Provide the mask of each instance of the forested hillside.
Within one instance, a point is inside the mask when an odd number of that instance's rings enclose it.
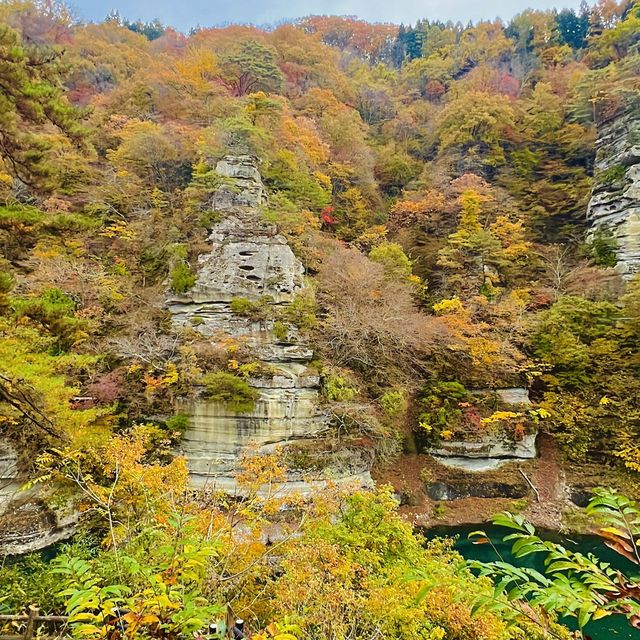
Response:
[[[74,635],[106,638],[114,607],[126,605],[128,637],[173,637],[198,630],[229,601],[263,639],[417,637],[434,640],[570,637],[567,631],[535,608],[482,608],[472,616],[478,594],[491,594],[489,580],[473,576],[447,542],[423,543],[395,508],[425,525],[451,514],[456,522],[478,521],[505,507],[550,526],[580,525],[577,509],[598,485],[613,486],[637,498],[640,454],[640,2],[605,0],[579,10],[525,11],[508,22],[372,24],[353,18],[312,16],[268,30],[245,26],[195,29],[187,36],[157,22],[129,22],[115,13],[99,23],[80,23],[62,3],[9,0],[0,6],[0,546],[11,554],[76,536],[51,567],[34,555],[30,571],[0,567],[0,607],[15,612],[36,601],[45,611],[77,614]],[[194,455],[226,445],[224,475],[235,482],[232,496],[212,484],[197,492],[189,488]],[[277,255],[277,277],[245,260],[262,251]],[[216,440],[216,430],[237,428],[245,440]],[[270,432],[252,448],[258,417]],[[232,284],[244,268],[248,289]],[[296,402],[280,416],[284,396]]]

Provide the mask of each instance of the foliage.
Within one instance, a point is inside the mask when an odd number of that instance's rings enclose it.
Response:
[[[5,23],[0,26],[0,56],[2,63],[0,105],[0,129],[1,145],[0,158],[5,170],[25,183],[46,188],[60,185],[59,169],[51,159],[65,147],[81,146],[85,132],[80,122],[80,112],[69,103],[62,89],[62,71],[59,52],[50,47],[29,45],[21,40],[20,35]],[[46,125],[52,126],[58,135],[52,135]]]
[[[615,614],[623,614],[635,628],[640,628],[640,585],[593,554],[584,555],[570,550],[557,543],[542,540],[536,533],[534,527],[526,522],[523,517],[506,512],[495,517],[494,523],[515,531],[503,539],[512,542],[512,552],[517,559],[532,554],[543,554],[545,559],[545,573],[526,567],[516,567],[501,560],[490,563],[471,562],[471,566],[480,570],[480,574],[490,576],[496,583],[494,595],[478,600],[478,606],[520,617],[528,617],[544,628],[549,624],[545,618],[530,615],[531,607],[541,607],[544,611],[575,618],[581,630],[591,621]],[[635,563],[640,564],[636,545],[640,529],[640,511],[634,502],[610,490],[599,490],[587,508],[587,513],[603,526],[596,531],[604,539],[605,544]],[[480,544],[490,542],[483,531],[470,534]]]
[[[403,412],[407,407],[407,402],[406,393],[401,389],[397,390],[391,390],[384,393],[378,400],[385,414],[390,418],[394,418]]]
[[[177,293],[185,293],[193,287],[196,281],[196,277],[187,263],[183,262],[178,262],[173,268],[170,275],[171,279],[171,289]]]
[[[233,411],[240,413],[246,413],[252,411],[259,395],[258,391],[250,386],[245,380],[232,374],[224,372],[215,372],[206,375],[201,378],[200,383],[204,386],[206,397],[215,402],[223,403]]]
[[[112,584],[109,575],[99,575],[109,566],[99,557],[92,562],[85,559],[64,555],[53,560],[51,572],[59,577],[60,598],[65,598],[66,610],[74,636],[88,638],[106,637],[115,629],[122,628],[127,634],[171,638],[194,632],[206,626],[213,615],[221,611],[220,605],[210,604],[202,594],[208,559],[217,554],[217,545],[209,543],[194,535],[193,519],[174,513],[168,520],[165,528],[143,531],[118,552],[119,578],[128,584]]]
[[[401,280],[406,279],[411,275],[412,266],[410,261],[399,244],[385,241],[379,244],[369,252],[369,259],[382,265],[384,269],[385,276],[391,279]]]
[[[272,298],[268,296],[263,296],[257,300],[253,300],[243,297],[235,297],[230,300],[230,308],[233,313],[249,318],[252,322],[262,322],[268,319],[271,314],[271,308]]]
[[[132,23],[113,14],[101,23],[82,23],[58,2],[6,0],[0,10],[0,433],[20,452],[19,469],[49,501],[76,505],[88,542],[65,549],[56,574],[31,559],[41,583],[7,566],[0,571],[5,604],[22,610],[32,592],[50,612],[77,614],[75,635],[115,636],[113,606],[140,637],[175,637],[197,631],[220,603],[229,602],[251,621],[251,635],[269,639],[412,636],[432,640],[533,638],[566,633],[539,609],[519,608],[515,628],[508,596],[496,610],[471,616],[476,595],[492,596],[487,579],[476,579],[443,541],[423,545],[396,516],[387,491],[340,495],[329,475],[392,460],[411,429],[419,446],[431,447],[445,439],[479,440],[489,433],[519,439],[535,426],[554,437],[579,475],[586,461],[613,479],[640,470],[640,277],[623,281],[614,269],[620,249],[609,231],[590,229],[584,213],[593,188],[624,186],[622,164],[596,170],[597,128],[635,114],[638,104],[638,3],[601,2],[578,10],[527,10],[510,19],[461,24],[419,19],[414,25],[370,24],[352,17],[314,16],[270,29],[233,25],[182,34],[157,21]],[[288,244],[304,268],[304,284],[288,299],[233,297],[229,306],[266,339],[271,331],[283,352],[315,352],[308,371],[320,371],[331,427],[305,449],[247,457],[236,475],[239,491],[232,499],[213,490],[191,493],[186,462],[175,455],[177,441],[189,426],[184,410],[200,396],[241,413],[254,411],[259,392],[248,382],[275,374],[250,338],[208,333],[212,326],[196,313],[178,329],[166,306],[167,287],[179,296],[196,286],[195,265],[231,229],[255,232]],[[307,502],[286,493],[284,460],[328,473],[323,490]],[[249,186],[256,174],[235,180],[215,171],[221,158],[247,154],[259,172],[268,197]],[[506,406],[491,389],[530,387],[532,408]],[[228,209],[230,197],[237,203],[261,200],[253,222],[244,207]],[[610,532],[609,542],[625,550],[630,538]],[[426,567],[415,583],[402,582],[418,566]],[[284,540],[267,545],[274,527]],[[595,560],[588,570],[610,577]],[[585,597],[579,586],[567,598]]]
[[[255,40],[242,40],[230,52],[221,57],[220,63],[222,68],[224,81],[236,96],[243,96],[255,90],[271,91],[279,89],[282,82],[282,75],[275,62],[275,57],[272,50]]]
[[[332,363],[366,374],[368,385],[382,379],[388,384],[392,378],[408,378],[410,370],[418,371],[444,344],[447,334],[446,329],[438,320],[419,313],[413,301],[413,291],[411,285],[385,278],[384,268],[352,249],[347,250],[336,247],[323,263],[318,279],[318,301],[326,310],[318,337]]]
[[[595,264],[606,267],[615,267],[617,260],[617,253],[618,245],[617,241],[613,235],[605,230],[597,229],[587,243],[587,250],[591,258]]]
[[[317,307],[314,290],[309,286],[303,290],[295,294],[292,300],[280,311],[279,315],[280,321],[294,325],[303,331],[310,331],[316,326],[317,322],[316,311],[317,313]]]
[[[358,492],[348,497],[339,513],[331,510],[290,547],[290,554],[282,563],[283,572],[270,587],[275,610],[300,626],[304,635],[312,638],[343,637],[350,633],[358,637],[369,637],[378,628],[382,634],[393,636],[399,633],[435,640],[446,637],[458,640],[480,633],[485,638],[502,638],[508,633],[500,621],[491,614],[472,617],[469,591],[484,590],[486,585],[477,581],[462,565],[461,558],[445,543],[436,541],[428,544],[412,533],[411,527],[393,512],[393,500],[387,488],[374,493]],[[403,580],[415,567],[422,567],[418,581]],[[296,562],[297,557],[305,557],[305,563]]]
[[[351,401],[357,396],[358,390],[349,384],[349,382],[340,375],[330,374],[323,377],[323,392],[329,402],[347,402]]]

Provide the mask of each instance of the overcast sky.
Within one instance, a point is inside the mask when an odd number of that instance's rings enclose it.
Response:
[[[157,17],[165,24],[187,31],[192,27],[198,25],[205,27],[231,22],[251,23],[260,25],[312,14],[355,15],[366,20],[411,23],[421,18],[461,21],[465,23],[470,20],[492,19],[498,16],[506,20],[529,6],[538,9],[572,7],[577,7],[581,0],[349,0],[144,0],[71,0],[70,4],[84,20],[100,21],[114,8],[124,17],[131,20],[141,19],[147,21]]]

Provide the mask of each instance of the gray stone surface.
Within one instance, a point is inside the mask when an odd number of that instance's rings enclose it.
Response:
[[[447,501],[470,497],[481,498],[501,498],[506,497],[514,499],[522,498],[529,494],[530,488],[524,483],[513,484],[513,483],[489,481],[479,481],[468,482],[464,481],[452,482],[442,482],[438,481],[430,484],[426,488],[426,493],[431,499],[439,501]]]
[[[521,387],[509,388],[497,389],[496,392],[501,401],[510,404],[515,404],[530,405],[531,403],[529,396],[529,390]]]
[[[15,449],[8,441],[0,439],[0,555],[22,554],[39,550],[70,537],[74,534],[79,514],[72,509],[70,505],[53,508],[47,504],[47,488],[40,485],[27,489],[23,489],[18,467],[18,457]]]
[[[228,210],[237,207],[258,207],[266,202],[266,193],[254,158],[247,155],[239,155],[235,156],[229,155],[218,161],[215,168],[216,173],[230,180],[216,191],[211,203],[213,209],[220,211]]]
[[[171,295],[167,302],[175,326],[190,327],[215,340],[231,335],[249,348],[256,358],[275,370],[274,375],[252,379],[248,381],[260,394],[253,411],[239,415],[221,404],[202,399],[186,403],[181,409],[190,416],[190,423],[181,445],[181,451],[187,458],[194,486],[212,486],[232,492],[236,491],[235,476],[243,456],[278,445],[284,446],[303,438],[320,437],[327,428],[327,418],[319,405],[319,376],[309,365],[314,355],[295,330],[291,330],[284,341],[277,340],[273,332],[273,321],[256,322],[232,312],[230,304],[234,298],[242,297],[253,301],[265,300],[274,307],[287,305],[304,286],[304,268],[275,226],[262,220],[259,208],[266,196],[257,167],[250,156],[227,156],[217,164],[216,171],[227,180],[212,199],[214,208],[222,212],[222,218],[210,232],[211,251],[201,256],[195,286],[185,295]],[[366,485],[371,483],[370,474],[371,460],[356,453],[346,454],[352,464],[344,464],[344,452],[338,451],[319,473],[291,471],[284,491],[301,490],[308,493],[315,486],[324,486],[328,480]]]
[[[441,456],[436,455],[432,456],[441,464],[452,469],[457,469],[469,472],[484,472],[496,470],[507,462],[512,461],[512,459],[496,458],[477,458],[449,456]]]
[[[637,109],[630,108],[626,112],[617,115],[599,124],[596,156],[594,186],[591,199],[588,206],[587,217],[593,230],[600,229],[606,230],[614,235],[618,244],[617,258],[618,262],[616,269],[623,277],[628,278],[640,270],[640,114]]]
[[[474,441],[445,441],[438,447],[431,450],[430,454],[443,458],[492,459],[531,459],[536,457],[535,439],[536,441],[536,433],[526,435],[520,440],[514,441],[502,435],[488,435],[481,439]]]

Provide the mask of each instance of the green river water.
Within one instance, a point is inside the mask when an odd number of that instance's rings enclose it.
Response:
[[[497,560],[496,554],[490,545],[474,545],[467,537],[470,532],[481,529],[486,532],[504,560],[520,566],[529,566],[540,570],[544,569],[543,558],[536,553],[523,559],[515,559],[510,552],[511,544],[502,542],[502,538],[509,533],[505,528],[488,525],[471,525],[455,527],[436,527],[427,529],[423,533],[429,538],[441,536],[457,537],[455,547],[465,558],[487,562]],[[618,554],[604,546],[602,540],[595,536],[574,535],[562,536],[555,533],[538,531],[542,538],[559,542],[568,549],[586,554],[591,552],[601,559],[629,575],[636,575],[640,572],[637,567]],[[585,636],[595,640],[640,640],[640,632],[632,627],[623,616],[612,616],[588,624],[584,631]],[[566,621],[568,626],[575,628],[570,621]]]

